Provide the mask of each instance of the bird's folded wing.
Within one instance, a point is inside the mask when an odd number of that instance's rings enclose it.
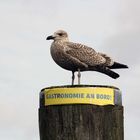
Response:
[[[112,66],[114,63],[113,59],[107,55],[103,53],[99,53],[100,55],[106,59],[106,66]]]
[[[106,60],[103,56],[98,53],[93,49],[84,45],[77,43],[68,42],[65,44],[67,47],[67,49],[65,51],[66,53],[75,58],[76,58],[82,62],[90,66],[93,66],[105,64]]]

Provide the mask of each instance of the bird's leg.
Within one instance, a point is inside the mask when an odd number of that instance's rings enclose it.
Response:
[[[77,74],[78,78],[78,85],[80,85],[80,80],[81,76],[80,69],[78,69],[78,76]]]
[[[74,71],[72,71],[72,85],[74,85],[74,80],[75,78]]]

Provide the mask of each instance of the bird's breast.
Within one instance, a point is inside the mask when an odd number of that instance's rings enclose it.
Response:
[[[50,52],[51,50],[51,55],[54,61],[60,66],[65,69],[70,70],[71,70],[69,63],[70,64],[69,58],[68,57],[64,51],[64,50],[63,46],[58,45],[58,46],[55,44],[56,45],[52,44],[51,48]]]
[[[56,63],[57,62],[63,61],[64,57],[64,53],[63,48],[62,46],[56,44],[52,44],[51,49],[51,53],[52,57]]]

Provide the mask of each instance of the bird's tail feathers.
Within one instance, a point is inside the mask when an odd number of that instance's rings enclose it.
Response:
[[[117,79],[119,76],[120,75],[106,67],[102,67],[100,66],[98,67],[94,68],[96,67],[88,69],[90,70],[94,70],[105,74],[109,76],[114,79]]]
[[[111,69],[117,69],[128,68],[128,66],[127,65],[116,62],[113,62],[115,63],[111,66],[108,67]]]
[[[105,74],[109,76],[114,79],[117,79],[119,76],[119,74],[113,71],[106,67],[102,67],[98,69],[99,72],[100,70],[100,72]]]

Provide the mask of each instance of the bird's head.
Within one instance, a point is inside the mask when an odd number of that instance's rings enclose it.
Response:
[[[67,32],[62,30],[57,30],[59,31],[54,32],[54,34],[50,36],[47,37],[46,40],[50,40],[59,41],[68,41],[68,36]]]

